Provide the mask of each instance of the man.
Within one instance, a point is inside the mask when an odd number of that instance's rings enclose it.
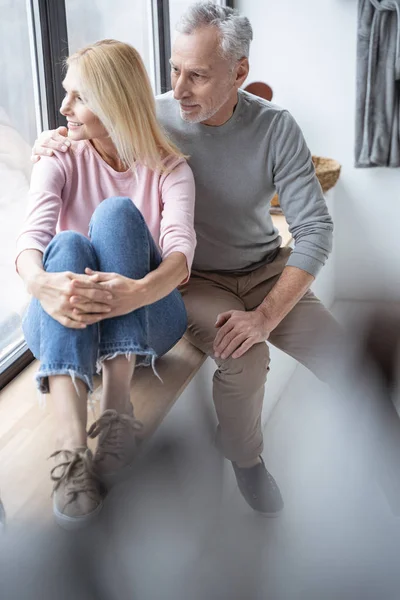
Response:
[[[200,349],[214,358],[217,366],[213,382],[213,396],[219,422],[218,441],[225,457],[232,461],[239,487],[248,504],[255,510],[264,514],[276,514],[284,507],[278,486],[267,470],[261,457],[263,446],[261,416],[265,382],[269,367],[268,341],[300,361],[321,378],[327,379],[329,347],[320,340],[321,331],[331,340],[338,335],[337,324],[330,314],[308,289],[331,251],[333,226],[314,169],[310,154],[298,125],[287,111],[247,93],[240,89],[249,72],[248,58],[252,32],[250,22],[235,10],[208,3],[195,3],[182,17],[172,51],[171,66],[173,90],[157,98],[158,117],[169,135],[189,158],[196,179],[196,207],[195,224],[198,242],[191,279],[181,290],[190,320],[187,336]],[[275,190],[279,193],[280,201],[295,241],[294,251],[280,248],[281,239],[273,226],[268,207]],[[58,132],[44,132],[33,150],[37,154],[45,154],[60,148],[65,140]]]

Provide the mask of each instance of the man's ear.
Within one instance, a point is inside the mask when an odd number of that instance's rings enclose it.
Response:
[[[249,72],[249,63],[248,58],[244,57],[243,58],[239,60],[237,65],[236,68],[236,77],[235,84],[238,89],[242,84],[243,84],[247,77]]]

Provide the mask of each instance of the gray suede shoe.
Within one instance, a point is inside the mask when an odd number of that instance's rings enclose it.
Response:
[[[65,529],[77,529],[88,524],[96,518],[103,506],[103,488],[101,483],[94,471],[92,452],[86,448],[78,448],[73,451],[67,450],[59,450],[53,453],[50,458],[54,458],[57,464],[51,471],[51,478],[54,482],[53,495],[53,510],[55,518],[58,524]]]
[[[135,433],[141,430],[143,426],[140,422],[133,417],[133,414],[123,414],[111,409],[107,409],[101,416],[89,429],[88,434],[89,438],[96,438],[98,435],[98,443],[96,451],[94,455],[94,467],[98,476],[105,485],[109,487],[126,478],[130,475],[132,464],[137,454],[137,444]]]
[[[232,463],[240,492],[246,501],[253,510],[265,516],[274,517],[279,515],[284,506],[281,494],[278,486],[274,478],[268,471],[261,456],[260,457],[261,463],[249,468],[240,468],[234,461]]]

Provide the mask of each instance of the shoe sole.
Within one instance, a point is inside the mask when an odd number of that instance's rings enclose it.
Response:
[[[258,510],[253,509],[259,516],[267,518],[277,518],[282,514],[283,510],[283,508],[279,510],[280,511],[270,513],[266,512],[256,511]]]
[[[75,531],[83,528],[91,524],[97,518],[103,507],[103,501],[95,510],[88,514],[80,517],[71,517],[60,512],[53,501],[53,511],[54,517],[58,525],[65,530],[71,531]]]

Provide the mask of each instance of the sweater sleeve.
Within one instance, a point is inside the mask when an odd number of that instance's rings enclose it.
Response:
[[[316,175],[311,155],[299,126],[293,117],[287,111],[283,111],[277,115],[274,129],[272,142],[275,150],[275,156],[273,168],[274,183],[278,194],[280,204],[295,242],[294,249],[286,265],[299,268],[309,273],[315,277],[324,264],[332,248],[332,241],[333,223],[328,211],[321,187]]]
[[[36,249],[43,253],[55,234],[62,203],[61,194],[66,181],[65,171],[58,157],[42,157],[40,161],[33,166],[30,187],[28,195],[27,213],[23,227],[17,239],[17,249],[16,260],[22,251],[29,249]]]
[[[190,275],[196,244],[196,237],[194,226],[195,185],[192,171],[185,160],[181,160],[168,172],[161,177],[161,197],[162,213],[160,227],[160,246],[163,260],[173,252],[182,252],[186,257],[188,270]]]

